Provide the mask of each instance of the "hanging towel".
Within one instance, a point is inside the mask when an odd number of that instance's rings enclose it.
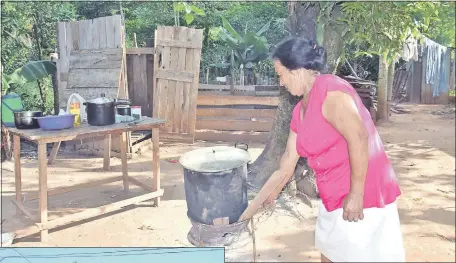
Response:
[[[401,57],[406,61],[412,60],[417,61],[418,61],[418,44],[417,40],[412,37],[409,37],[404,43]]]
[[[417,40],[413,38],[413,42],[411,44],[411,48],[413,53],[412,58],[414,61],[418,61],[419,59],[418,40],[417,42]]]
[[[441,76],[442,58],[442,53],[446,52],[447,48],[431,40],[426,38],[424,42],[425,47],[427,50],[427,62],[425,70],[425,80],[427,84],[433,84],[433,93],[437,95],[439,88],[439,80]]]
[[[434,84],[434,81],[435,73],[438,69],[440,57],[438,55],[437,57],[438,49],[438,44],[433,41],[429,39],[425,39],[425,47],[427,51],[427,55],[426,57],[427,59],[425,75],[425,80],[427,84]]]

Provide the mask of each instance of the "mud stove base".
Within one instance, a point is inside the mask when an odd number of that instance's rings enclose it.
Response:
[[[206,247],[204,246],[212,247],[229,246],[238,241],[241,235],[249,232],[247,227],[250,220],[235,223],[227,225],[208,225],[197,222],[189,218],[192,224],[192,227],[189,232],[187,236],[189,242],[195,246],[200,247]]]

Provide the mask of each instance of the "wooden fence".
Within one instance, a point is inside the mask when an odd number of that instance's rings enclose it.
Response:
[[[233,91],[229,85],[220,85],[200,84],[198,93],[196,119],[196,130],[195,139],[199,140],[233,142],[266,142],[273,124],[279,100],[279,91],[278,86],[235,86]]]
[[[230,85],[222,85],[200,84],[197,103],[198,105],[196,117],[196,134],[195,139],[199,140],[231,142],[267,142],[270,131],[274,122],[278,104],[279,104],[279,87],[274,85],[266,86],[234,86],[234,90],[230,89]],[[375,84],[365,81],[356,81],[348,78],[347,80],[351,83],[361,98],[366,108],[369,109],[374,120],[375,112],[373,111],[374,89]]]

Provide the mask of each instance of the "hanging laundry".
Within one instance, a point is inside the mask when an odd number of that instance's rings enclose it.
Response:
[[[425,80],[427,84],[434,84],[434,82],[436,74],[439,70],[441,57],[439,53],[440,49],[440,45],[437,43],[431,40],[426,38],[424,42],[424,46],[427,53],[426,57],[427,61],[425,71],[426,75],[425,76]]]
[[[409,37],[404,43],[401,57],[406,61],[412,60],[417,61],[418,61],[418,44],[417,40],[412,37]]]
[[[439,96],[440,93],[444,92],[448,92],[449,77],[448,72],[449,67],[451,67],[450,61],[451,59],[451,50],[447,48],[444,48],[444,52],[442,52],[441,57],[441,63],[439,81],[435,82],[438,83],[438,89],[434,88],[433,91],[433,95],[434,97]]]
[[[442,61],[443,63],[442,55],[446,52],[447,48],[429,39],[425,38],[424,43],[424,50],[427,50],[427,56],[426,54],[427,61],[425,71],[425,82],[428,84],[432,84],[433,92],[433,96],[439,96],[440,83],[440,79],[442,75]],[[444,88],[445,84],[441,87]]]

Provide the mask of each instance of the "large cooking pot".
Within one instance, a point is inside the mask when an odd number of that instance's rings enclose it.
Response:
[[[87,117],[87,121],[89,125],[98,126],[102,126],[111,125],[115,123],[116,108],[117,105],[128,105],[128,102],[124,100],[118,101],[113,100],[106,98],[104,94],[101,94],[101,97],[94,99],[84,103],[86,106]]]
[[[17,129],[35,129],[40,128],[38,121],[35,117],[42,117],[43,115],[41,111],[16,111],[18,112],[14,112],[14,122]]]
[[[250,156],[248,152],[244,150],[232,147],[222,146],[202,148],[185,153],[180,159],[184,172],[184,184],[188,215],[191,219],[199,223],[208,225],[212,225],[214,219],[219,218],[228,217],[230,225],[237,221],[248,205],[247,188],[247,164],[250,160]]]

